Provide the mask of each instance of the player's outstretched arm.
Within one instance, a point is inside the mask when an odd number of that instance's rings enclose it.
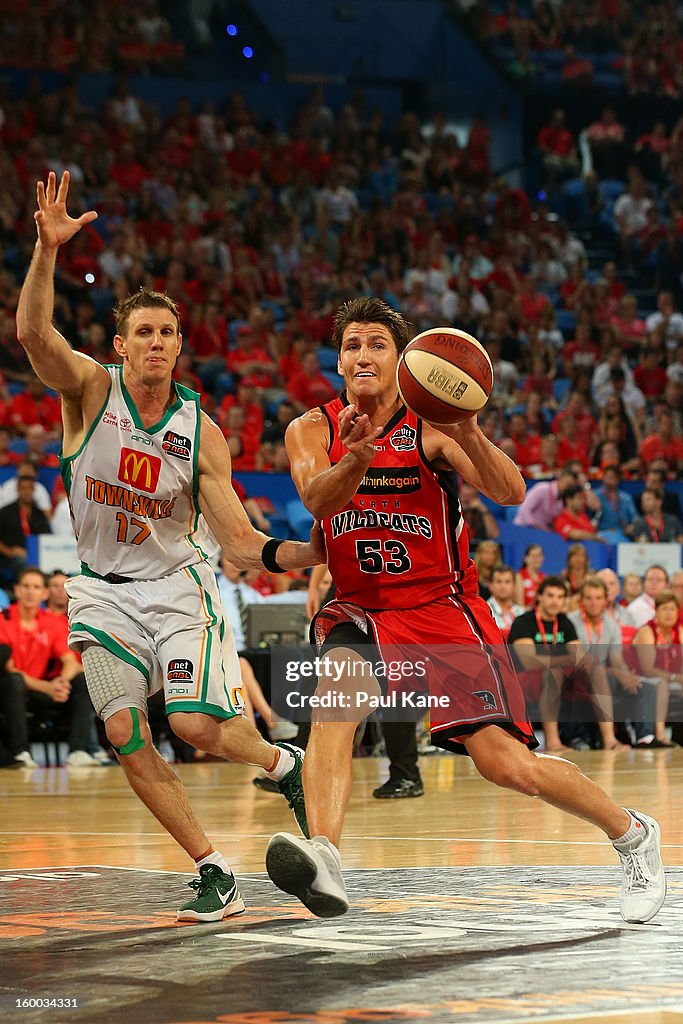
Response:
[[[424,439],[425,451],[430,461],[440,458],[460,474],[463,479],[492,500],[502,505],[519,505],[525,499],[526,487],[523,478],[516,465],[498,447],[488,440],[477,425],[476,416],[461,423],[437,426],[425,424]]]
[[[263,552],[271,538],[253,527],[231,484],[231,461],[228,446],[218,426],[206,415],[202,414],[198,472],[199,478],[199,506],[227,558],[241,569],[264,567],[273,571],[272,558],[281,571],[312,566],[325,561],[324,549],[319,529],[316,524],[311,532],[311,540],[305,543],[287,540],[279,543],[275,552],[270,547],[264,563]]]
[[[303,503],[317,521],[337,513],[353,498],[375,455],[374,443],[384,428],[373,428],[367,415],[358,415],[354,407],[350,404],[339,412],[338,425],[339,438],[348,451],[335,466],[331,465],[328,453],[329,437],[328,421],[318,409],[311,410],[292,422],[286,431],[285,444],[291,467],[292,476]]]
[[[69,172],[65,171],[57,188],[55,172],[50,172],[47,183],[37,182],[37,210],[35,216],[38,238],[32,261],[20,295],[17,311],[17,336],[27,353],[36,373],[43,383],[69,398],[80,400],[86,387],[99,373],[104,383],[107,378],[106,371],[93,360],[72,350],[68,343],[53,325],[54,303],[54,274],[58,249],[85,225],[98,217],[93,210],[73,219],[66,210],[69,183]]]

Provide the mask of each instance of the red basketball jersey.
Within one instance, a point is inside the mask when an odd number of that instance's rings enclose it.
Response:
[[[459,504],[454,471],[433,470],[427,462],[422,445],[422,422],[406,406],[401,406],[375,443],[376,455],[354,497],[341,511],[322,521],[330,572],[335,583],[337,600],[353,602],[366,609],[409,609],[449,595],[475,595],[479,591],[476,568],[469,556],[469,540]],[[338,413],[348,402],[344,394],[321,408],[329,420],[330,437],[329,456],[333,466],[348,452],[337,436]]]

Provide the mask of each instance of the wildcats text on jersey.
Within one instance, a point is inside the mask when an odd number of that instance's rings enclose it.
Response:
[[[332,537],[335,538],[343,534],[365,529],[387,529],[393,532],[408,533],[420,536],[427,539],[432,537],[432,524],[428,518],[411,514],[392,513],[381,511],[350,509],[346,510],[331,517]]]
[[[97,504],[118,507],[141,517],[156,520],[170,518],[176,501],[176,497],[169,499],[158,499],[139,494],[119,485],[114,485],[86,475],[85,480],[85,493],[86,499]]]

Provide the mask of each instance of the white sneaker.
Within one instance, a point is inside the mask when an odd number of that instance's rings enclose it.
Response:
[[[24,750],[14,756],[14,760],[19,763],[24,767],[32,769],[40,767],[38,763],[33,758],[28,750]]]
[[[647,827],[646,833],[639,843],[627,851],[617,850],[622,863],[624,873],[622,884],[620,903],[621,918],[630,923],[645,923],[654,917],[662,907],[666,894],[666,879],[660,852],[660,829],[656,820],[644,814],[628,809],[625,809]]]
[[[110,757],[107,751],[99,749],[92,755],[96,762],[102,766],[109,766],[115,764],[115,760]]]
[[[273,742],[281,740],[291,740],[297,737],[299,730],[299,726],[295,723],[289,720],[277,718],[272,727],[267,730],[270,738]]]
[[[100,761],[83,749],[70,752],[66,760],[66,765],[70,767],[100,767]]]
[[[341,871],[341,860],[338,850],[326,837],[318,836],[306,840],[287,833],[278,833],[269,841],[266,857],[267,872],[275,885],[283,891],[298,897],[307,908],[318,917],[335,917],[343,914],[350,908]]]

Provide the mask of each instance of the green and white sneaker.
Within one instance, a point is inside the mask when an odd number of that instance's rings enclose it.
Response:
[[[305,805],[302,777],[304,751],[286,742],[280,742],[275,745],[286,750],[294,756],[295,764],[285,776],[276,783],[280,792],[287,799],[289,806],[293,811],[296,821],[304,836],[308,839],[310,838]]]
[[[181,906],[177,913],[177,921],[192,921],[209,922],[218,921],[226,917],[244,913],[246,908],[238,889],[237,884],[232,872],[225,872],[217,865],[209,863],[201,866],[199,870],[199,878],[192,879],[187,885],[198,893],[193,899]]]

